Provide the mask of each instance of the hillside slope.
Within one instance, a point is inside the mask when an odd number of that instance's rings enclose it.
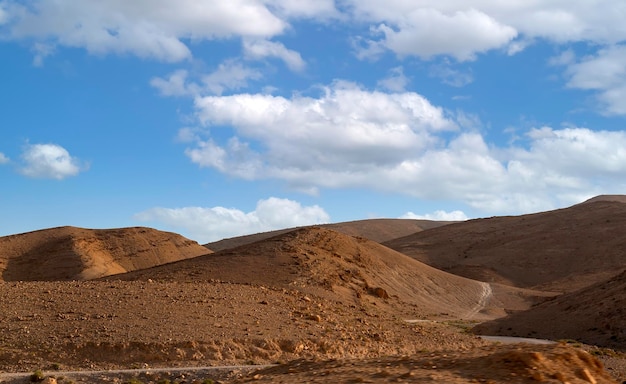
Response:
[[[577,205],[569,208],[535,214],[510,217],[500,217],[472,220],[431,229],[383,243],[389,247],[435,267],[452,273],[483,281],[497,282],[514,286],[566,292],[573,291],[607,279],[619,272],[626,264],[626,203],[600,200]]]
[[[626,269],[621,274],[609,280],[578,291],[562,295],[528,310],[511,315],[507,317],[482,324],[474,328],[474,332],[482,334],[548,338],[549,339],[574,339],[590,344],[618,348],[626,351]]]
[[[66,280],[86,280],[158,265],[210,253],[210,251],[193,241],[176,234],[141,227],[97,230],[72,227],[60,227],[9,236],[0,237],[0,273],[2,281],[43,281]]]
[[[221,281],[289,289],[296,288],[346,303],[359,302],[374,297],[392,297],[385,303],[398,306],[393,310],[405,310],[407,318],[433,317],[439,315],[467,318],[479,317],[489,308],[494,291],[490,285],[443,272],[365,238],[349,236],[320,227],[300,229],[255,243],[188,260],[112,277],[111,279],[173,281]],[[501,287],[497,287],[503,296],[511,292]]]

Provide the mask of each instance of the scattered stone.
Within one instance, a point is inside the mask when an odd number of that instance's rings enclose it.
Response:
[[[387,299],[390,297],[386,290],[380,287],[375,287],[377,288],[371,288],[370,290],[370,294],[380,298]]]

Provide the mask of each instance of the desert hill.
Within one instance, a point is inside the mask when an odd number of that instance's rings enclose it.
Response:
[[[405,236],[424,230],[452,223],[453,222],[423,220],[401,219],[367,219],[347,222],[317,225],[316,227],[320,227],[333,230],[351,236],[360,236],[379,243]],[[296,230],[297,228],[288,228],[279,230],[225,239],[206,244],[205,246],[214,251],[218,251],[253,243]]]
[[[521,287],[531,287],[536,289],[569,292],[608,279],[623,269],[626,263],[626,204],[601,199],[563,209],[527,215],[479,219],[438,227],[383,243],[389,247],[442,270],[481,281],[496,282]]]
[[[482,324],[476,327],[474,331],[483,334],[503,335],[557,339],[574,339],[590,344],[616,348],[626,351],[626,269],[621,274],[607,281],[596,284],[578,291],[562,295],[541,304],[529,310],[517,313],[505,318]]]
[[[493,292],[490,285],[443,272],[365,238],[348,236],[322,227],[301,228],[269,239],[196,258],[120,275],[112,276],[108,280],[203,281],[219,280],[232,283],[257,285],[278,288],[295,288],[324,296],[347,303],[359,302],[370,296],[389,297],[415,309],[409,318],[420,318],[425,316],[444,313],[450,316],[473,318],[487,306]]]
[[[0,281],[43,281],[66,280],[85,280],[144,268],[210,253],[210,251],[195,242],[176,234],[141,227],[97,230],[72,227],[67,226],[8,236],[0,237]]]
[[[580,204],[584,204],[601,201],[615,202],[626,203],[626,195],[599,195],[585,201]]]
[[[142,228],[93,230],[66,227],[0,238],[0,259],[4,281],[0,281],[0,371],[11,372],[55,368],[74,370],[150,367],[202,366],[281,363],[276,371],[260,371],[242,381],[295,382],[315,378],[316,382],[459,382],[524,382],[545,381],[613,383],[594,357],[567,346],[507,346],[493,344],[465,331],[470,324],[504,315],[504,310],[524,311],[542,293],[495,283],[479,282],[440,271],[364,237],[351,236],[320,227],[308,227],[290,231],[256,242],[206,255],[207,249],[178,235]],[[601,301],[603,310],[623,308],[623,302],[610,295]],[[124,382],[115,378],[99,377],[80,382]],[[624,291],[621,280],[603,291]],[[166,379],[180,382],[181,376],[174,372]],[[160,381],[153,373],[145,378],[148,382]],[[623,367],[615,377],[626,379]]]

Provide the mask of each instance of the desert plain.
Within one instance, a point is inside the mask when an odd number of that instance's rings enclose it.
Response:
[[[233,238],[202,245],[176,234],[148,228],[95,229],[62,227],[0,237],[0,383],[28,383],[36,370],[46,382],[201,383],[205,382],[340,383],[426,382],[439,383],[622,383],[626,381],[626,196],[599,196],[572,207],[527,215],[478,219],[461,222],[378,219],[288,229]],[[483,336],[515,337],[507,340]],[[229,365],[220,371],[209,368]]]

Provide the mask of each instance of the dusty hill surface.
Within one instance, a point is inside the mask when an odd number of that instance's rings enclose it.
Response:
[[[150,280],[146,281],[11,282],[0,283],[0,347],[0,371],[11,372],[58,368],[65,370],[107,369],[141,367],[163,367],[282,363],[302,358],[309,362],[292,362],[275,370],[256,373],[249,379],[276,382],[383,382],[398,378],[403,382],[422,382],[426,380],[454,383],[478,382],[532,382],[533,377],[548,380],[566,379],[570,383],[586,382],[610,383],[607,375],[595,360],[576,350],[537,346],[515,348],[490,344],[446,323],[429,322],[407,323],[384,302],[389,299],[376,297],[351,304],[304,292],[299,288],[285,289],[221,282],[175,282]],[[115,382],[109,375],[98,381],[88,376],[86,383]],[[151,382],[156,383],[159,376],[151,375]],[[327,359],[354,359],[321,362]]]
[[[598,201],[577,205],[569,208],[523,216],[480,219],[443,226],[384,243],[387,246],[433,266],[452,273],[482,281],[503,283],[520,287],[533,287],[538,289],[568,292],[606,280],[620,271],[626,264],[626,204],[613,201]]]
[[[491,344],[465,331],[473,319],[490,318],[505,298],[519,297],[524,292],[495,284],[482,283],[441,272],[374,242],[321,228],[306,228],[254,244],[151,268],[89,281],[38,281],[0,282],[0,370],[12,372],[59,367],[63,370],[282,363],[305,358],[309,363],[290,362],[283,371],[257,373],[249,379],[281,382],[316,381],[333,382],[380,382],[398,378],[407,382],[430,380],[436,382],[496,382],[513,372],[519,375],[499,382],[528,382],[532,377],[559,382],[610,382],[598,363],[573,349],[558,350],[545,347],[513,348]],[[327,359],[359,359],[339,362],[319,362]]]
[[[597,284],[579,291],[563,295],[523,312],[517,313],[508,317],[479,325],[473,331],[484,334],[536,337],[554,339],[574,339],[590,344],[620,349],[626,351],[626,271],[608,281]]]
[[[430,322],[413,324],[405,322],[399,315],[388,311],[383,298],[374,298],[353,304],[344,303],[313,294],[304,294],[300,289],[277,289],[250,285],[209,282],[123,281],[85,281],[81,282],[0,282],[0,296],[3,302],[0,314],[0,371],[28,371],[58,363],[66,370],[77,369],[129,368],[135,366],[219,365],[271,363],[301,358],[373,357],[382,355],[413,354],[423,350],[438,351],[473,348],[488,343],[444,324]]]
[[[600,195],[589,199],[582,203],[580,204],[583,204],[601,201],[618,202],[622,203],[626,203],[626,195]]]
[[[419,354],[411,356],[355,360],[311,361],[294,361],[287,364],[250,373],[246,378],[234,381],[237,383],[257,382],[264,383],[327,383],[332,382],[355,383],[387,383],[391,382],[412,383],[432,382],[437,383],[576,383],[584,384],[595,383],[615,383],[603,368],[602,364],[588,353],[562,345],[552,346],[515,346],[486,347],[444,354]]]
[[[0,238],[0,280],[13,281],[85,280],[149,267],[210,253],[210,251],[195,242],[176,234],[141,227],[116,229],[96,230],[71,227],[61,227],[14,235]]]
[[[318,226],[352,236],[360,236],[376,242],[382,242],[405,236],[427,229],[433,228],[451,223],[449,222],[422,220],[398,219],[370,219],[355,221],[320,225]],[[204,245],[214,251],[218,251],[253,243],[293,231],[298,228],[290,228],[286,229],[225,239],[215,242]]]
[[[280,288],[296,288],[346,303],[357,303],[370,297],[391,297],[384,303],[397,307],[395,311],[404,310],[406,318],[434,318],[438,316],[464,318],[480,318],[490,307],[494,291],[490,285],[446,273],[426,265],[365,238],[349,236],[320,227],[309,227],[300,229],[259,242],[188,260],[112,277],[113,279],[175,281],[208,281],[215,280]]]

